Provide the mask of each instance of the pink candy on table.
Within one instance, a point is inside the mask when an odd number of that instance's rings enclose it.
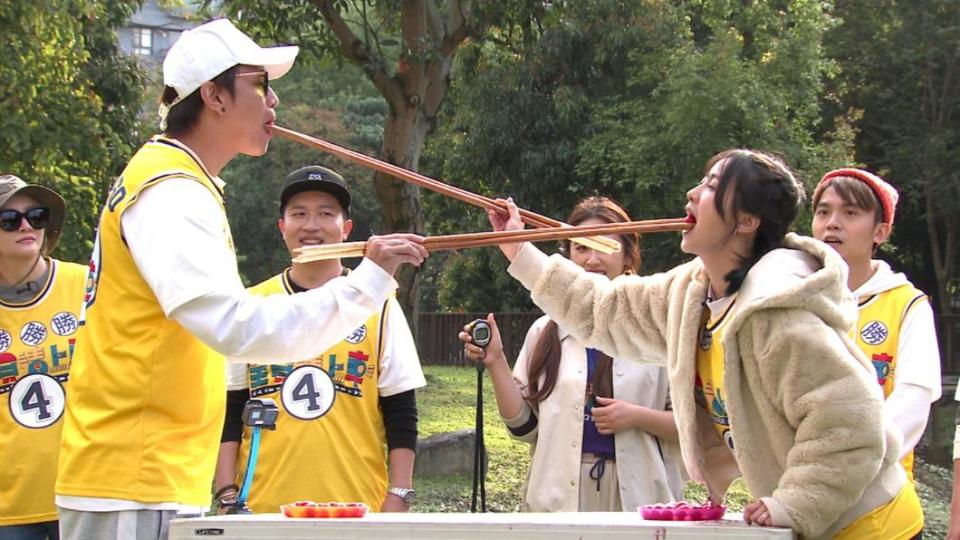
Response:
[[[726,508],[722,505],[716,505],[709,501],[703,504],[691,503],[684,501],[664,504],[662,503],[640,506],[638,510],[644,519],[664,521],[694,521],[717,520],[722,518]]]

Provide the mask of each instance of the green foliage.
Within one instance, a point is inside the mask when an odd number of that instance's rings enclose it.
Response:
[[[387,161],[412,170],[418,170],[425,139],[435,128],[439,109],[446,98],[454,58],[467,40],[508,43],[520,36],[529,36],[549,10],[545,4],[520,0],[496,2],[476,2],[469,0],[431,0],[422,2],[330,0],[326,1],[284,0],[267,3],[250,0],[236,0],[224,6],[226,12],[238,19],[242,27],[271,41],[290,41],[298,43],[306,52],[304,61],[332,59],[339,64],[347,62],[359,67],[387,102],[389,113],[384,116],[383,139],[378,154]],[[381,217],[388,232],[422,230],[424,224],[419,189],[382,173],[376,173],[374,187],[382,212]],[[407,312],[416,312],[419,269],[403,265],[395,276],[399,284],[398,299]],[[214,4],[213,0],[205,0],[206,7]],[[370,134],[357,133],[362,139]]]
[[[476,311],[480,312],[489,311],[492,305],[496,305],[499,311],[534,311],[538,309],[532,304],[529,293],[514,279],[506,272],[507,262],[494,247],[467,252],[451,254],[444,259],[440,278],[437,302],[445,311]]]
[[[824,43],[831,56],[837,58],[843,73],[836,89],[838,97],[837,107],[858,109],[863,112],[854,125],[861,132],[857,142],[857,155],[860,162],[889,179],[901,192],[893,243],[897,250],[889,254],[896,264],[904,266],[915,283],[938,297],[940,310],[946,312],[953,308],[948,300],[948,289],[957,277],[957,258],[960,253],[960,123],[960,4],[952,0],[930,0],[922,2],[895,0],[870,1],[861,0],[839,4],[837,14],[844,22],[830,33]]]
[[[687,22],[677,42],[664,49],[663,43],[650,43],[633,55],[627,86],[627,97],[614,96],[597,112],[597,133],[584,142],[579,170],[583,175],[598,177],[615,190],[622,191],[628,208],[642,207],[642,218],[681,214],[686,190],[701,177],[703,165],[711,155],[731,147],[752,147],[781,154],[810,186],[827,165],[845,163],[850,153],[843,149],[842,133],[832,134],[830,146],[813,140],[820,118],[818,100],[824,79],[834,71],[834,65],[822,56],[820,37],[831,21],[817,2],[798,1],[774,3],[723,3],[695,2],[685,8]],[[675,264],[677,257],[656,257],[663,262]],[[661,238],[655,238],[654,244],[666,255]],[[676,14],[666,21],[677,21]]]
[[[141,138],[137,116],[143,78],[134,61],[121,55],[117,49],[114,28],[127,19],[140,2],[116,0],[93,2],[67,1],[9,2],[0,5],[0,26],[9,30],[0,37],[0,80],[4,81],[0,90],[0,171],[16,174],[28,182],[46,185],[58,191],[68,202],[65,230],[56,254],[60,258],[85,262],[91,248],[97,210],[107,188]]]
[[[810,185],[826,167],[848,163],[853,134],[845,117],[831,118],[833,130],[822,134],[820,102],[824,80],[835,75],[836,65],[822,54],[821,36],[834,22],[819,2],[804,0],[747,3],[726,1],[648,2],[630,4],[609,0],[557,5],[535,38],[506,49],[479,43],[464,52],[462,78],[454,79],[451,104],[442,117],[441,134],[430,142],[423,166],[451,182],[485,194],[510,195],[522,206],[561,219],[579,199],[598,192],[621,201],[636,220],[682,215],[686,189],[700,179],[705,161],[716,152],[732,147],[754,147],[782,154]],[[443,307],[500,310],[517,305],[511,288],[497,296],[477,286],[495,266],[490,250],[467,252],[443,267],[438,298]],[[441,230],[474,230],[485,225],[453,203],[432,197],[425,199],[428,222]],[[644,239],[644,272],[662,270],[684,260],[673,235],[654,235]]]

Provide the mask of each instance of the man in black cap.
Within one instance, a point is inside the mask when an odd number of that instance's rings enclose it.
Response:
[[[262,437],[260,455],[249,498],[249,506],[257,513],[276,512],[280,505],[299,500],[365,502],[373,511],[407,511],[413,499],[412,479],[417,433],[415,389],[426,385],[409,327],[397,300],[392,296],[381,309],[342,341],[313,360],[262,365],[230,364],[228,374],[228,407],[217,470],[216,497],[222,509],[235,502],[242,473],[236,465],[245,463],[250,451],[250,430],[245,431],[240,417],[246,400],[253,397],[274,399],[280,410],[276,431]],[[306,246],[343,242],[351,233],[350,194],[340,174],[321,166],[307,166],[290,173],[284,181],[280,199],[279,229],[288,250]],[[339,259],[294,264],[279,274],[251,288],[252,293],[266,296],[277,294],[291,295],[321,286],[346,272]]]

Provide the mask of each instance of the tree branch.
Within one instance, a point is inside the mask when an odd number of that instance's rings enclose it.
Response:
[[[443,22],[440,16],[437,4],[433,1],[429,1],[426,3],[425,10],[427,28],[433,41],[439,43],[442,39],[445,31]]]
[[[940,101],[941,105],[941,112],[938,116],[937,120],[939,126],[943,126],[947,123],[954,101],[950,99],[953,81],[957,65],[960,60],[960,46],[954,49],[952,57],[946,63],[946,67],[943,79],[943,83]]]
[[[422,55],[427,49],[427,44],[423,38],[426,33],[426,5],[430,0],[404,0],[401,15],[401,33],[404,45],[408,50],[413,51],[418,55]]]
[[[404,101],[403,91],[398,82],[389,76],[384,58],[380,56],[373,56],[365,43],[357,37],[346,23],[331,0],[312,0],[319,10],[329,28],[339,42],[341,51],[347,60],[361,67],[366,75],[378,89],[391,107],[396,107]]]
[[[932,191],[927,183],[925,190],[925,205],[926,207],[925,218],[928,234],[931,240],[930,244],[935,276],[941,288],[946,286],[944,280],[946,272],[943,264],[944,260],[939,232],[936,223],[936,211],[934,199]]]
[[[470,35],[472,30],[470,26],[471,20],[471,0],[451,0],[448,7],[449,31],[445,36],[440,46],[440,54],[445,57],[452,56],[457,49]]]

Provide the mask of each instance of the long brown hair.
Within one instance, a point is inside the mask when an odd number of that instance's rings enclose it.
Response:
[[[558,378],[561,350],[557,324],[551,319],[544,328],[532,352],[528,367],[528,384],[526,400],[536,403],[543,401],[552,393]],[[592,196],[582,200],[575,206],[567,220],[570,225],[577,225],[591,219],[598,219],[608,223],[619,223],[632,221],[626,211],[611,199],[598,196]],[[613,397],[612,378],[612,359],[603,352],[598,351],[597,363],[592,382],[593,395],[603,397]],[[639,235],[632,233],[618,236],[624,256],[624,266],[623,273],[636,273],[641,266],[640,243]],[[570,241],[563,241],[560,252],[569,257],[570,249]],[[543,377],[542,387],[539,381]]]

